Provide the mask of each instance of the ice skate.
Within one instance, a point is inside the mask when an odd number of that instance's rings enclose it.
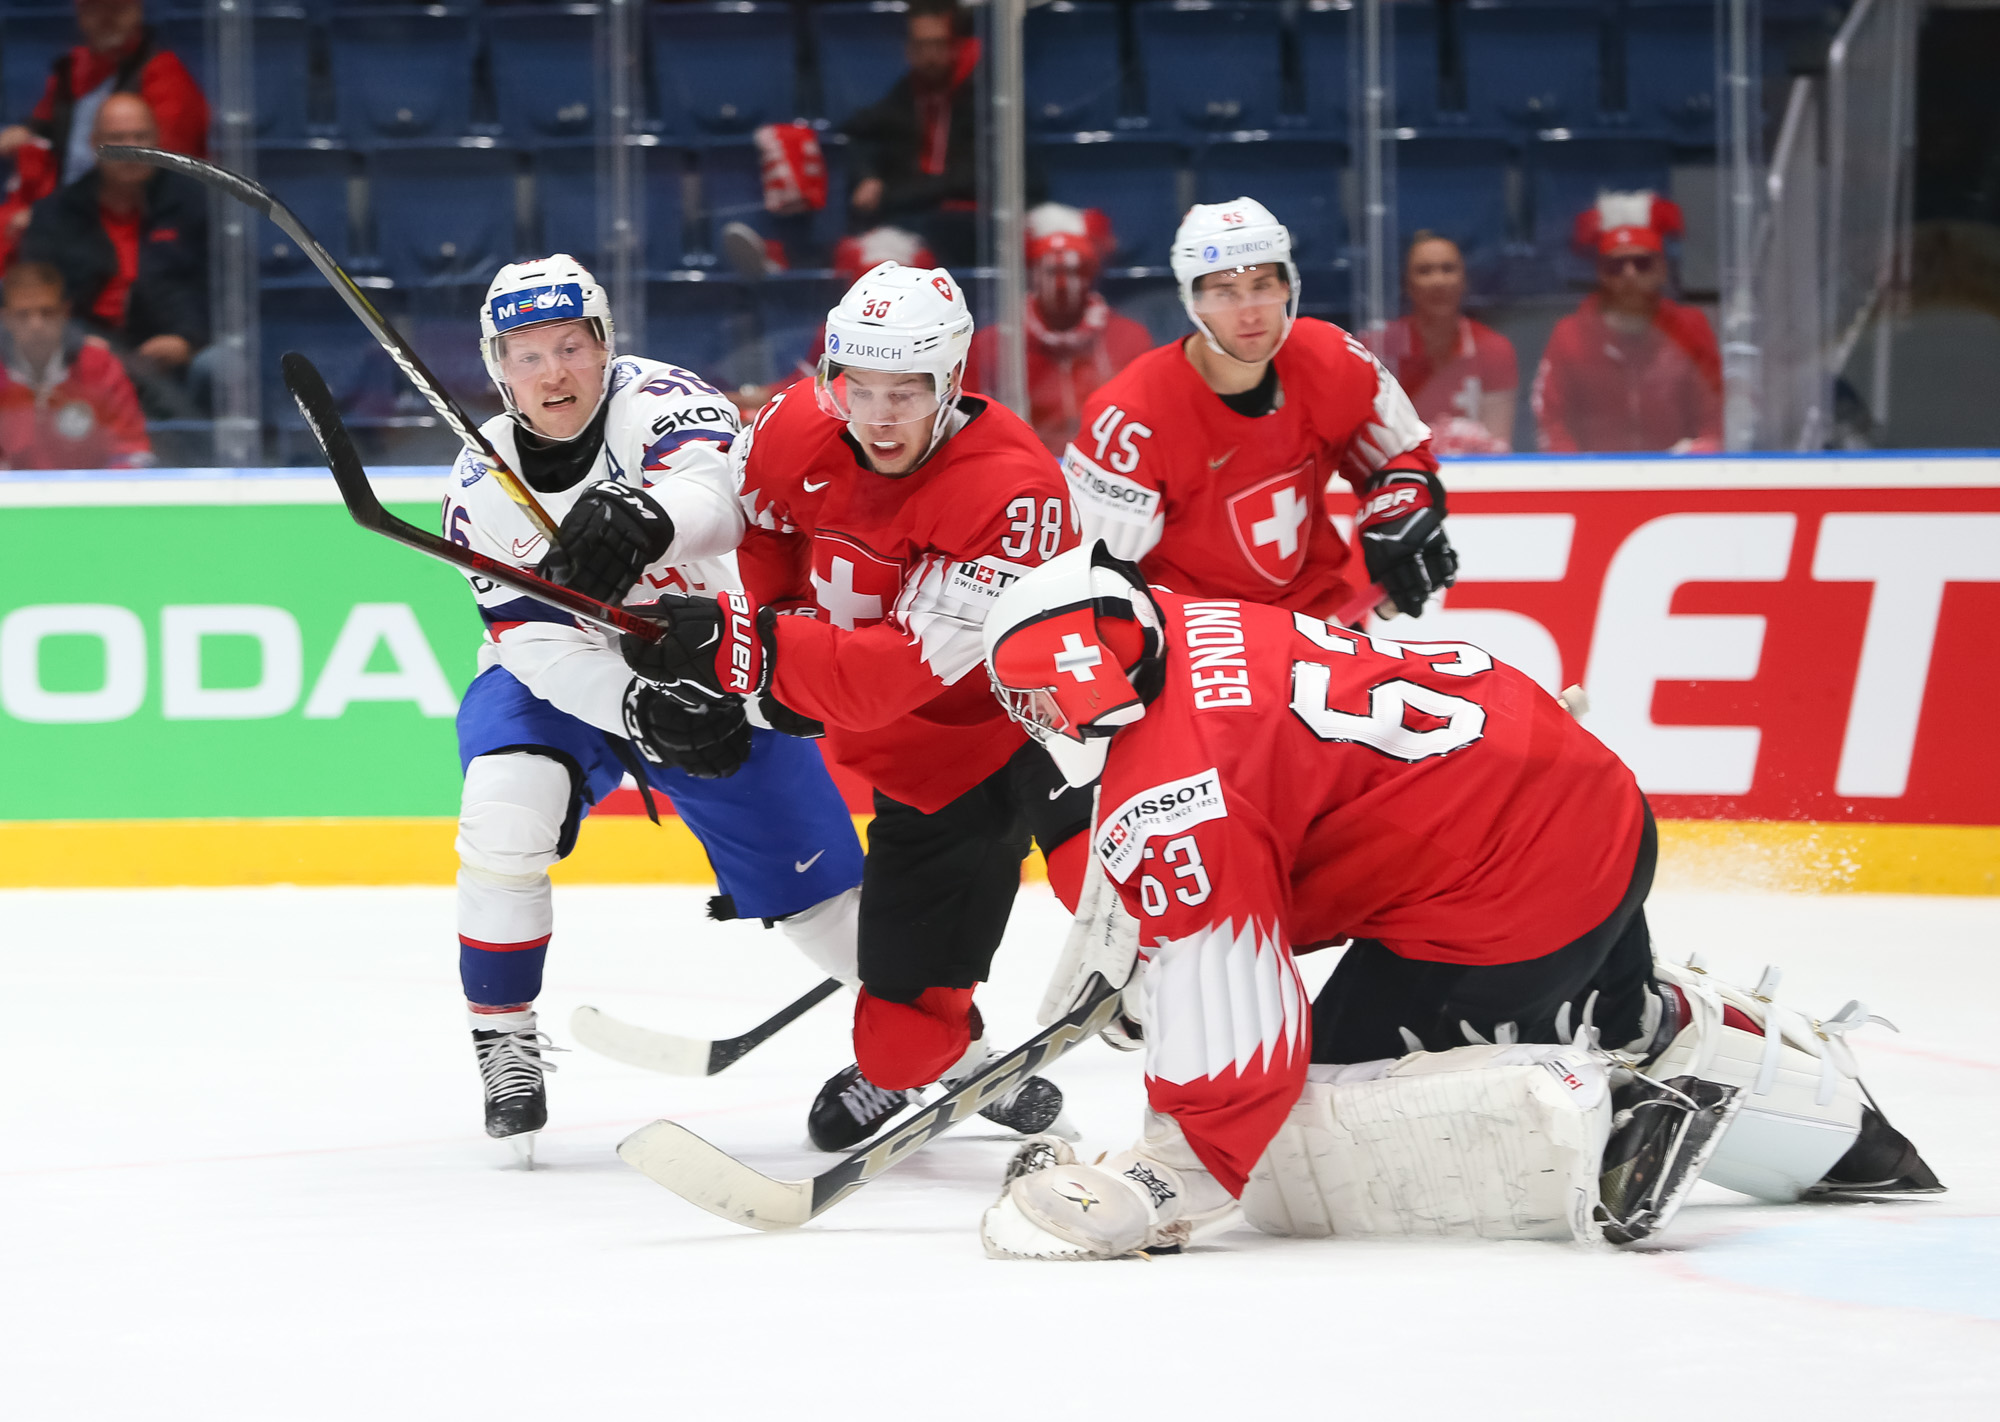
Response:
[[[808,1137],[814,1147],[825,1152],[844,1152],[870,1138],[886,1123],[920,1097],[917,1091],[887,1090],[876,1086],[861,1075],[858,1065],[849,1065],[827,1080],[809,1110],[807,1126]]]
[[[479,1019],[494,1025],[473,1028],[472,1037],[484,1091],[485,1127],[488,1136],[508,1140],[525,1167],[533,1168],[534,1136],[548,1121],[544,1073],[556,1068],[543,1060],[543,1052],[561,1050],[537,1030],[535,1013],[531,1010],[492,1015]]]

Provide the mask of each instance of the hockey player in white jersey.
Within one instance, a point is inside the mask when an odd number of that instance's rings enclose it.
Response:
[[[833,976],[855,979],[855,911],[863,859],[850,817],[813,744],[771,729],[739,699],[692,711],[633,675],[611,640],[560,611],[475,576],[470,579],[486,629],[478,672],[456,720],[464,786],[457,844],[460,969],[484,1091],[487,1133],[528,1148],[547,1116],[542,1053],[550,1047],[533,1012],[553,924],[549,868],[573,849],[581,819],[630,772],[648,799],[662,791],[701,841],[717,874],[719,915],[776,920],[809,958]],[[608,301],[588,271],[567,255],[506,266],[492,281],[481,313],[482,355],[506,407],[482,431],[560,525],[553,551],[473,452],[460,455],[442,511],[445,536],[496,559],[533,569],[608,603],[650,602],[664,592],[722,594],[736,588],[734,489],[728,454],[739,427],[731,402],[692,371],[617,353]],[[565,541],[589,547],[584,560],[565,556]]]

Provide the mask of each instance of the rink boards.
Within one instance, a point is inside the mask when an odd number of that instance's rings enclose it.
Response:
[[[1631,763],[1662,821],[1667,874],[1685,881],[1909,892],[2000,893],[2000,670],[1991,629],[2000,624],[2000,456],[1900,455],[1688,458],[1520,457],[1456,461],[1445,470],[1462,580],[1420,623],[1390,622],[1384,635],[1475,642],[1554,689],[1581,682],[1591,698],[1586,724]],[[458,574],[354,528],[324,477],[297,470],[0,475],[10,561],[0,583],[0,884],[440,883],[450,879],[458,776],[451,716],[472,672],[481,628]],[[574,882],[707,881],[707,860],[683,826],[600,812],[557,877]],[[431,523],[446,479],[427,469],[377,471],[381,495],[412,521]]]

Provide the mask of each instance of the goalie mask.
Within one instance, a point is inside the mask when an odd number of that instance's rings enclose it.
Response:
[[[490,378],[500,392],[505,410],[515,421],[545,439],[552,439],[538,430],[520,406],[513,392],[505,356],[507,336],[533,327],[582,320],[588,322],[604,349],[604,370],[599,382],[597,405],[601,405],[609,388],[611,362],[616,353],[614,329],[607,295],[586,268],[566,254],[555,254],[543,260],[506,265],[497,273],[489,287],[481,310],[481,354]],[[592,406],[578,432],[588,428]]]
[[[963,294],[946,269],[909,267],[887,260],[860,277],[827,316],[824,346],[815,377],[816,402],[822,413],[851,425],[929,425],[928,442],[918,464],[943,442],[952,410],[961,391],[974,323]],[[852,371],[919,377],[903,382],[851,378]]]
[[[1134,565],[1112,558],[1101,542],[1065,552],[1014,582],[996,600],[984,624],[986,656],[994,693],[1008,713],[1042,744],[1071,785],[1087,785],[1101,774],[1115,731],[1140,720],[1161,682],[1164,648],[1163,617]]]
[[[1296,320],[1300,297],[1300,275],[1293,259],[1290,233],[1263,204],[1247,197],[1220,204],[1198,204],[1190,208],[1179,226],[1171,250],[1171,265],[1184,308],[1212,351],[1240,360],[1220,343],[1204,315],[1213,314],[1214,304],[1243,299],[1235,292],[1204,293],[1196,289],[1202,277],[1221,272],[1239,272],[1262,264],[1281,267],[1286,281],[1285,310],[1279,348]]]

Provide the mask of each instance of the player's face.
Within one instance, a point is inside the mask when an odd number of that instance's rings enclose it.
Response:
[[[1416,244],[1410,252],[1406,275],[1406,289],[1412,308],[1420,315],[1455,316],[1460,312],[1466,288],[1464,263],[1456,244],[1446,239],[1431,239]]]
[[[27,363],[36,367],[43,366],[57,352],[69,313],[68,304],[53,287],[32,283],[18,283],[7,296],[0,314],[18,352]]]
[[[847,421],[848,430],[874,472],[891,478],[909,473],[928,450],[939,402],[929,375],[847,369],[842,372],[829,390]]]
[[[502,342],[500,360],[503,377],[512,392],[515,403],[537,432],[555,439],[567,439],[580,432],[594,415],[609,354],[589,323],[580,320],[533,327],[507,335]]]
[[[1211,273],[1197,280],[1194,307],[1221,347],[1238,361],[1254,365],[1271,359],[1283,339],[1290,288],[1283,269],[1270,263],[1234,271]]]

